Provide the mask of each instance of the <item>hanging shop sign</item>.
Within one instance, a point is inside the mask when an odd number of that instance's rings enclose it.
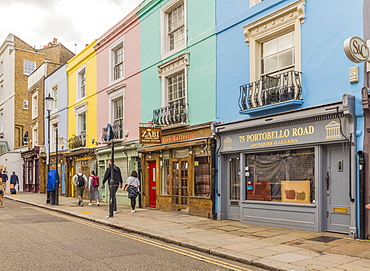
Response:
[[[347,38],[344,42],[344,50],[347,57],[353,62],[357,63],[364,62],[369,60],[369,49],[365,41],[357,36],[352,36],[354,37]]]
[[[162,142],[162,132],[160,127],[139,127],[140,137],[140,143],[145,144],[161,144]]]

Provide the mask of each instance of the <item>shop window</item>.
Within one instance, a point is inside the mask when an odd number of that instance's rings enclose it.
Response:
[[[315,169],[315,153],[313,148],[307,148],[309,149],[292,150],[254,154],[250,154],[246,155],[245,179],[246,185],[246,189],[245,194],[246,200],[271,201],[282,202],[311,203],[315,203]]]
[[[208,197],[210,196],[210,181],[211,183],[210,165],[209,156],[196,156],[194,159],[194,181],[195,179],[194,194],[195,196]]]
[[[162,155],[161,168],[161,175],[160,194],[163,195],[169,195],[170,190],[170,171],[169,152],[167,151],[160,154]]]

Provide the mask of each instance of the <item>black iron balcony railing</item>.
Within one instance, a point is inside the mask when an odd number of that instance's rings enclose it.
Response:
[[[241,111],[264,106],[283,102],[291,100],[302,100],[301,72],[293,71],[289,71],[278,74],[272,75],[267,75],[263,77],[257,81],[253,82],[240,86],[240,90],[239,105]]]
[[[159,125],[165,125],[182,124],[186,124],[188,120],[187,104],[179,103],[174,103],[167,106],[154,110],[153,111],[153,115],[152,124]]]
[[[81,134],[79,135],[74,135],[70,138],[68,140],[68,145],[69,149],[73,149],[81,147],[85,147],[86,145],[86,132],[81,132]]]
[[[113,123],[112,127],[114,138],[115,139],[121,139],[124,137],[123,128],[123,121],[121,120],[117,120]],[[108,139],[107,131],[107,127],[103,127],[105,128],[102,128],[102,138],[101,136],[102,141],[107,141]]]

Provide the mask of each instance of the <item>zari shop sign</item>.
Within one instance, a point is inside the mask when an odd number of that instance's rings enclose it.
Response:
[[[222,150],[230,150],[250,148],[259,148],[276,146],[301,144],[337,140],[343,139],[340,128],[340,123],[334,120],[330,121],[326,120],[325,122],[321,121],[300,126],[287,126],[280,129],[270,130],[263,130],[252,132],[233,134],[223,136],[223,146]]]

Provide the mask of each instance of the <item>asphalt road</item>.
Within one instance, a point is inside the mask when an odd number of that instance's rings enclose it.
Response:
[[[195,251],[138,235],[79,218],[9,200],[5,200],[6,208],[0,208],[0,270],[105,270],[235,270],[247,270],[260,271],[261,269]]]

